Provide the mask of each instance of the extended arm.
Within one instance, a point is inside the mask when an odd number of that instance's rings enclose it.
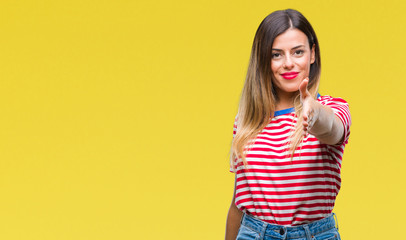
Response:
[[[303,105],[303,119],[304,133],[308,132],[307,131],[313,135],[323,143],[331,145],[335,145],[343,141],[344,135],[344,126],[340,119],[336,115],[330,107],[321,104],[317,101],[313,99],[307,89],[308,82],[307,78],[303,80],[299,87],[301,98]]]

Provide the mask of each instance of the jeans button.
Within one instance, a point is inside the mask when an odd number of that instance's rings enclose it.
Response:
[[[285,231],[284,230],[282,227],[280,230],[280,234],[283,235]]]

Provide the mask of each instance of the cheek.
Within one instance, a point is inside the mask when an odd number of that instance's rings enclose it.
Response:
[[[302,70],[309,71],[310,67],[311,64],[310,59],[304,59],[297,62],[298,66],[299,65]]]
[[[278,72],[279,68],[280,70],[281,65],[280,63],[276,61],[272,61],[270,65],[271,67],[272,72],[274,73]]]

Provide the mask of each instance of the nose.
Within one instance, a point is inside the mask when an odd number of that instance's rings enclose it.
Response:
[[[285,59],[284,60],[284,67],[287,69],[289,69],[293,67],[294,65],[294,64],[293,60],[292,60],[290,55],[286,55]]]

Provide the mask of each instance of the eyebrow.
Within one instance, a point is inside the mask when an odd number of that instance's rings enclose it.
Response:
[[[299,45],[297,46],[292,48],[292,50],[295,49],[302,47],[304,47],[304,45]],[[281,49],[277,49],[273,48],[272,50],[279,51],[283,51]]]

